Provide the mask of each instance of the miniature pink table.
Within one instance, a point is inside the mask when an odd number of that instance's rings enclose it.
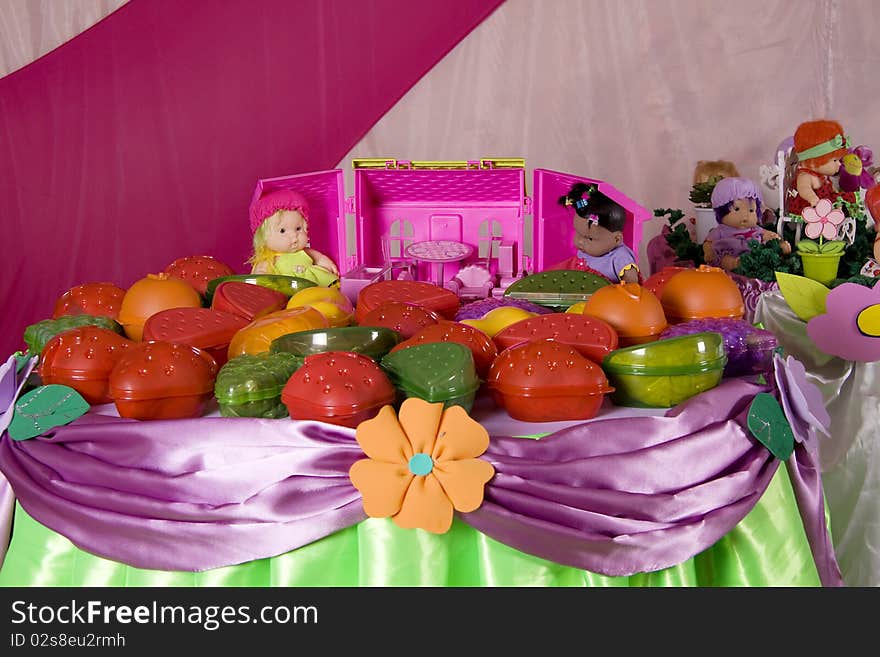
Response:
[[[462,261],[471,255],[473,251],[473,245],[451,240],[430,240],[411,243],[405,250],[406,255],[418,261],[430,262],[432,269],[432,279],[435,284],[442,287],[444,282],[443,278],[444,264],[448,263]]]

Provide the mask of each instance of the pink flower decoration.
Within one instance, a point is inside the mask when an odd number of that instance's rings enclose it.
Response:
[[[823,352],[851,361],[871,362],[880,360],[880,337],[864,334],[859,328],[858,323],[860,314],[869,307],[880,304],[880,282],[872,288],[852,283],[845,283],[831,290],[826,298],[826,313],[812,318],[807,324],[807,334]]]
[[[831,202],[827,199],[822,199],[813,207],[807,207],[802,212],[802,216],[806,224],[805,229],[806,236],[813,239],[820,237],[830,240],[837,238],[838,227],[845,219],[844,213],[839,209],[834,208]]]

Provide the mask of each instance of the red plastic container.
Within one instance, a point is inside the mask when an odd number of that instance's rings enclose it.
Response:
[[[468,348],[472,352],[476,370],[479,377],[485,379],[494,360],[497,356],[498,350],[494,342],[483,332],[469,325],[444,320],[436,324],[425,327],[408,339],[394,347],[391,351],[393,352],[422,344],[440,342],[456,342]]]
[[[510,325],[495,335],[493,339],[500,349],[506,349],[520,343],[550,338],[574,347],[584,356],[599,364],[605,356],[618,347],[618,336],[616,330],[608,323],[598,318],[580,314],[553,313],[530,318]]]
[[[363,320],[369,312],[386,303],[394,301],[410,303],[421,306],[436,313],[442,317],[450,320],[454,318],[460,306],[459,297],[453,292],[429,283],[416,281],[402,280],[386,280],[371,284],[363,288],[358,295],[356,311],[356,323],[363,325],[367,323]]]
[[[212,301],[212,309],[237,315],[244,318],[249,322],[263,316],[285,308],[288,302],[288,296],[282,293],[259,285],[233,281],[226,281],[217,286]]]
[[[96,316],[105,316],[116,320],[126,291],[112,283],[106,282],[91,282],[73,287],[62,295],[56,302],[52,318],[56,319],[61,316],[86,314]]]
[[[109,392],[120,416],[142,420],[190,418],[202,416],[207,403],[213,396],[215,379],[219,368],[213,358],[205,352],[194,347],[166,342],[143,342],[132,345],[119,359],[109,376]]]
[[[376,326],[388,328],[397,332],[404,341],[408,339],[427,327],[437,324],[441,319],[437,313],[417,305],[403,302],[388,302],[367,313],[359,324],[363,326]]]
[[[393,404],[397,395],[396,390],[383,370],[370,357],[350,352],[326,352],[306,357],[303,366],[298,369],[288,381],[281,394],[281,399],[287,408],[291,418],[295,420],[314,420],[354,428],[361,422],[375,416],[384,405]]]
[[[219,368],[228,361],[228,347],[232,338],[239,330],[248,325],[248,321],[243,317],[226,312],[205,308],[175,308],[159,312],[151,316],[144,325],[143,341],[162,341],[193,346],[205,351],[214,358]]]
[[[234,274],[233,270],[227,265],[210,256],[198,255],[179,258],[165,268],[164,272],[171,276],[183,280],[191,285],[204,297],[206,293],[208,282],[213,279]]]
[[[580,354],[574,347],[549,339],[543,339],[514,346],[502,352],[495,360],[490,370],[488,384],[495,400],[514,419],[530,422],[581,420],[593,418],[601,406],[605,394],[613,392],[600,366]]]
[[[45,346],[40,355],[38,371],[43,384],[59,384],[68,386],[76,390],[90,405],[105,404],[112,401],[108,390],[110,373],[123,353],[135,343],[110,330],[91,325],[68,330],[53,337]]]

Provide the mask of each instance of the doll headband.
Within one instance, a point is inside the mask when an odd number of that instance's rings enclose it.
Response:
[[[797,152],[798,160],[806,160],[816,158],[843,148],[851,148],[851,140],[849,136],[844,137],[843,135],[837,133],[833,138],[819,144],[803,151]]]

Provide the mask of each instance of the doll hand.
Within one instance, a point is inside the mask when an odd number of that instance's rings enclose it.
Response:
[[[784,240],[780,240],[780,247],[783,254],[788,255],[791,253],[792,249],[790,243]]]
[[[334,262],[330,259],[326,257],[317,258],[315,264],[327,270],[333,274],[338,276],[338,271]]]
[[[730,255],[726,255],[721,258],[721,267],[727,271],[731,271],[739,266],[740,262],[740,258]]]

